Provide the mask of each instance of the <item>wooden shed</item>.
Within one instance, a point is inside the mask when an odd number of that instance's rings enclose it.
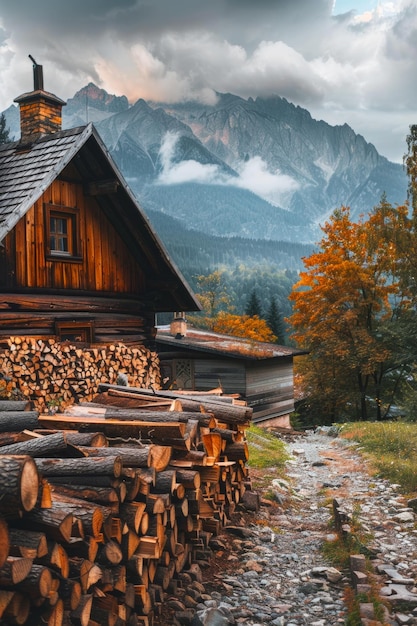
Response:
[[[303,351],[271,343],[259,342],[191,328],[178,333],[176,326],[169,328],[158,328],[156,346],[161,363],[161,372],[165,386],[175,389],[192,389],[200,391],[208,391],[213,388],[221,387],[223,393],[238,393],[253,409],[253,421],[264,426],[289,426],[289,415],[294,409],[294,389],[293,358],[304,353]]]
[[[199,310],[200,306],[178,269],[172,261],[116,166],[92,124],[66,131],[61,131],[61,112],[64,102],[43,89],[43,79],[36,65],[34,90],[17,98],[21,117],[21,140],[0,145],[0,344],[11,335],[28,336],[82,342],[87,345],[119,341],[128,344],[146,343],[155,336],[155,313],[179,310]]]

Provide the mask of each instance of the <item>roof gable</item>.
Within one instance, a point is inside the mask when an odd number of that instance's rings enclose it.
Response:
[[[200,306],[193,293],[178,269],[168,255],[164,247],[109,154],[93,125],[89,125],[44,136],[30,144],[16,142],[0,145],[0,242],[6,236],[70,163],[74,164],[80,180],[86,187],[99,181],[111,180],[115,183],[108,191],[104,190],[97,195],[97,201],[102,211],[111,222],[133,255],[144,268],[153,286],[153,292],[147,294],[149,304],[156,311],[199,310]]]

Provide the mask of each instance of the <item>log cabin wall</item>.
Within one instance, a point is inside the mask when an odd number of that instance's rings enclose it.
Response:
[[[119,343],[95,348],[82,348],[69,342],[57,342],[53,339],[46,340],[23,337],[9,337],[6,349],[0,349],[0,371],[11,379],[16,387],[24,397],[31,401],[35,409],[46,412],[51,406],[61,410],[79,401],[92,401],[98,392],[99,385],[103,383],[115,384],[119,374],[125,374],[128,384],[134,387],[159,389],[161,380],[159,359],[156,353],[142,346],[129,347]]]
[[[253,408],[254,422],[260,422],[264,425],[278,425],[276,418],[284,417],[287,423],[290,413],[294,411],[293,357],[287,356],[273,362],[246,362],[246,392],[245,396],[249,405]],[[264,421],[268,419],[268,424]]]
[[[82,184],[56,180],[14,228],[14,233],[6,236],[5,247],[8,268],[15,261],[14,272],[2,277],[4,287],[47,289],[81,290],[92,292],[132,294],[136,296],[143,292],[145,279],[143,272],[129,252],[118,234],[101,212],[94,198],[84,196]],[[67,208],[75,210],[78,227],[77,244],[79,248],[73,257],[61,257],[48,254],[47,229],[47,207],[53,207],[64,212]]]
[[[10,335],[61,338],[59,324],[83,324],[91,329],[90,336],[83,342],[105,344],[118,340],[127,344],[144,343],[155,336],[154,314],[142,305],[141,298],[145,288],[145,274],[119,235],[100,209],[94,196],[85,196],[82,184],[57,179],[4,239],[0,254],[0,285],[2,292],[0,330],[0,343]],[[48,237],[50,212],[55,210],[74,217],[73,243],[75,247],[73,256],[50,253]],[[75,339],[76,333],[71,337],[68,330],[64,338]]]

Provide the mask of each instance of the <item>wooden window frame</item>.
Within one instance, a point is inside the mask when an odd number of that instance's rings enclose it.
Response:
[[[80,262],[82,259],[81,253],[80,232],[80,213],[79,209],[60,205],[50,204],[45,204],[45,236],[46,256],[48,260],[61,261]],[[67,221],[67,235],[68,251],[63,251],[51,248],[51,218],[61,219]]]

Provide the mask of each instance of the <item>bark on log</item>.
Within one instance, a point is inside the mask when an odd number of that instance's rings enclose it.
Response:
[[[5,432],[9,431],[14,432],[26,429],[32,430],[38,426],[38,412],[34,411],[0,411],[0,432]]]
[[[119,513],[121,518],[134,532],[139,533],[140,525],[142,517],[146,507],[146,503],[142,502],[132,502],[121,505]]]
[[[70,513],[75,517],[81,520],[85,535],[90,535],[97,538],[100,534],[103,524],[104,518],[110,514],[111,510],[105,507],[89,502],[78,499],[66,497],[55,492],[53,502],[54,508],[59,508]]]
[[[117,490],[112,487],[87,487],[78,485],[64,484],[55,484],[52,488],[52,494],[56,494],[72,498],[76,498],[103,505],[111,505],[119,502],[119,496]]]
[[[148,446],[136,447],[119,447],[113,446],[104,448],[86,447],[81,448],[91,457],[102,456],[102,457],[111,456],[118,456],[122,459],[123,466],[130,467],[151,467],[151,453],[153,445],[146,445]]]
[[[11,527],[9,529],[10,551],[10,556],[20,556],[34,559],[44,557],[48,552],[48,547],[45,533],[26,529],[22,530]]]
[[[54,454],[66,449],[67,445],[66,437],[64,432],[61,431],[54,434],[38,437],[28,440],[0,447],[0,454],[11,455],[27,455],[33,457],[43,457]]]
[[[20,401],[16,400],[0,400],[0,412],[11,411],[24,411],[28,409],[30,405],[29,401],[24,400]]]
[[[104,434],[100,432],[92,433],[70,432],[66,432],[67,442],[73,445],[78,446],[104,447],[108,446],[108,441]]]
[[[31,599],[44,598],[48,597],[52,588],[52,575],[50,570],[45,566],[37,564],[33,564],[29,572],[23,581],[18,584],[17,589],[24,594],[28,594]]]
[[[8,587],[16,585],[25,579],[28,575],[31,569],[33,563],[32,559],[20,557],[15,557],[9,556],[4,564],[0,569],[0,586],[4,586]]]
[[[64,510],[57,508],[53,506],[49,509],[34,509],[25,515],[24,519],[13,523],[21,528],[29,528],[43,532],[50,538],[65,542],[70,541],[73,524],[73,515]]]
[[[39,471],[43,475],[48,477],[57,476],[68,476],[101,475],[105,475],[117,478],[121,475],[122,467],[122,463],[120,457],[114,455],[110,457],[92,457],[73,459],[48,459],[39,458],[35,459],[36,465]]]
[[[0,455],[0,494],[1,508],[3,515],[12,517],[19,516],[20,511],[29,512],[35,507],[38,498],[39,484],[39,476],[37,468],[33,459],[28,456],[16,456]]]

